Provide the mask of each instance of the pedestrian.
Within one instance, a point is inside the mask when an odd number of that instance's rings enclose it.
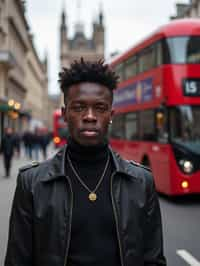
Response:
[[[163,253],[163,247],[161,218],[158,199],[155,191],[153,179],[150,171],[141,165],[123,159],[110,148],[108,142],[108,129],[114,113],[112,109],[113,91],[117,85],[117,76],[102,61],[94,62],[89,62],[82,60],[76,61],[68,68],[64,68],[59,77],[60,86],[64,95],[64,106],[61,111],[67,124],[70,135],[67,143],[53,158],[41,163],[25,166],[20,170],[11,214],[9,235],[5,266],[24,265],[39,266],[43,265],[68,266],[127,266],[131,265],[142,266],[156,266],[167,265]]]
[[[21,150],[21,138],[20,133],[16,132],[13,134],[14,136],[15,149],[17,153],[17,158],[20,158]]]
[[[3,153],[3,160],[5,171],[5,177],[9,177],[10,175],[11,166],[12,160],[14,153],[15,143],[15,139],[12,128],[9,127],[5,129],[5,133],[2,139],[1,150],[0,148],[2,155]]]
[[[26,130],[23,135],[22,139],[24,144],[25,152],[26,157],[30,159],[32,159],[32,149],[33,143],[32,145],[33,141],[33,133],[31,131],[27,130]]]
[[[42,133],[41,131],[40,141],[41,149],[44,161],[47,157],[47,147],[49,143],[49,139],[48,132],[43,131]]]
[[[36,127],[32,136],[32,152],[34,159],[34,160],[38,161],[39,160],[39,156],[41,149],[41,136],[39,128]]]

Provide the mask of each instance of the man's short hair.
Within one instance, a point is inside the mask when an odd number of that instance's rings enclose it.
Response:
[[[117,86],[118,81],[118,77],[115,72],[111,70],[108,64],[104,64],[104,60],[94,61],[95,62],[90,61],[86,61],[82,58],[78,61],[74,61],[70,66],[70,68],[65,68],[65,66],[59,74],[59,81],[61,90],[64,94],[64,96],[66,95],[69,87],[75,84],[77,84],[83,82],[88,82],[97,83],[106,87],[110,90],[111,94],[112,95],[113,95],[113,91]]]

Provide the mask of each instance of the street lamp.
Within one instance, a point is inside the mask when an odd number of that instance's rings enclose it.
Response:
[[[19,110],[21,108],[21,104],[17,102],[14,104],[14,106],[15,110]]]
[[[11,107],[13,107],[15,103],[13,99],[11,99],[8,101],[8,105]]]

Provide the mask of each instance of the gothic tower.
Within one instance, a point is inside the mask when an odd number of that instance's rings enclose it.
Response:
[[[63,66],[68,67],[70,63],[83,57],[85,59],[90,61],[102,59],[104,58],[104,34],[105,36],[104,28],[104,24],[103,20],[104,20],[102,9],[99,10],[99,15],[97,19],[93,24],[93,32],[91,38],[86,38],[84,31],[84,26],[79,17],[75,25],[73,38],[70,39],[68,36],[68,28],[65,10],[63,8],[61,16],[60,35],[60,66],[63,67]]]
[[[60,56],[61,66],[65,65],[66,66],[69,66],[67,65],[66,64],[67,58],[67,57],[69,50],[67,35],[69,33],[67,32],[66,17],[65,10],[63,9],[61,17],[60,34]]]
[[[96,48],[96,51],[99,53],[104,54],[104,32],[103,17],[103,13],[101,9],[99,13],[98,21],[93,23],[93,41]]]

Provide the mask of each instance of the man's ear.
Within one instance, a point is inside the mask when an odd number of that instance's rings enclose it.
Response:
[[[111,111],[111,120],[112,120],[115,113],[115,110],[113,108]]]
[[[67,117],[66,113],[67,111],[65,106],[62,106],[61,109],[61,113],[63,118],[66,123],[67,121]]]

